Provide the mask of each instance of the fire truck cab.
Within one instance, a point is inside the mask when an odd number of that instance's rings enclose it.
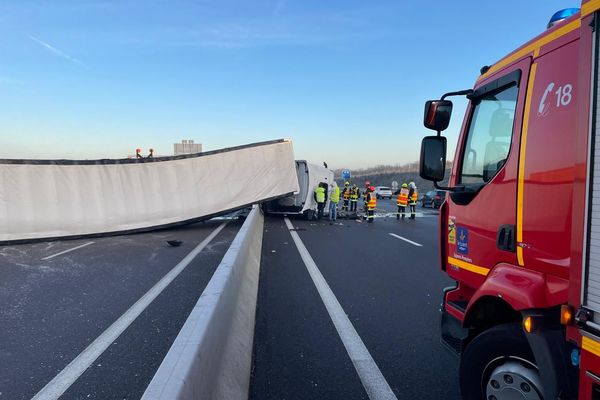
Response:
[[[428,101],[425,106],[424,125],[438,134],[422,139],[420,175],[448,193],[440,209],[440,266],[457,284],[444,290],[441,310],[442,344],[460,357],[459,376],[462,396],[466,399],[600,399],[600,152],[599,87],[600,0],[583,1],[581,9],[562,10],[553,16],[546,31],[491,66],[482,67],[474,88],[445,94],[438,100]],[[448,187],[437,185],[444,179],[446,160],[446,139],[440,133],[447,128],[452,112],[451,96],[466,96],[469,101],[459,137]]]

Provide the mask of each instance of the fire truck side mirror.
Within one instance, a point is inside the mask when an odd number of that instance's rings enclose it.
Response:
[[[447,142],[446,137],[440,136],[428,136],[423,138],[422,142],[420,160],[420,175],[423,179],[438,182],[443,180],[445,175],[446,155]]]
[[[450,121],[453,103],[448,100],[430,100],[425,103],[424,118],[424,127],[440,132],[444,130],[448,127]]]

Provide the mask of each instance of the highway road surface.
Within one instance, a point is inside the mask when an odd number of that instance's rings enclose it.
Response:
[[[179,331],[239,229],[241,221],[233,220],[223,227],[224,220],[212,220],[207,222],[174,229],[142,234],[0,247],[0,399],[28,399],[37,394],[55,393],[56,389],[65,391],[61,399],[139,399],[150,381]],[[89,348],[100,356],[91,363],[80,356]],[[181,264],[185,257],[200,245],[202,250],[186,265]],[[173,239],[184,241],[179,247],[169,247],[165,241]],[[146,295],[153,289],[154,301]]]
[[[416,220],[398,220],[392,217],[377,218],[373,224],[340,219],[336,225],[330,225],[328,221],[311,222],[298,218],[290,218],[287,225],[284,218],[270,217],[266,220],[258,298],[251,399],[379,399],[395,397],[399,399],[458,399],[457,360],[443,350],[439,341],[439,308],[442,288],[453,283],[439,270],[437,211],[419,208]],[[394,200],[378,200],[378,208],[382,214],[395,211]]]
[[[258,297],[250,399],[458,399],[457,362],[439,345],[439,308],[442,288],[452,283],[439,269],[437,211],[419,207],[417,220],[396,221],[394,200],[378,200],[378,217],[374,223],[338,219],[337,224],[278,216],[266,216]],[[236,219],[217,219],[185,227],[142,234],[0,247],[0,399],[58,398],[65,399],[139,399],[242,224]],[[180,247],[169,247],[165,241],[173,239],[184,241]]]

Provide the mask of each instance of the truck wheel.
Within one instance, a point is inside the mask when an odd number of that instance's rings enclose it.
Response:
[[[543,392],[539,372],[527,340],[520,325],[515,323],[500,324],[477,335],[469,344],[461,357],[459,369],[461,393],[464,399],[469,400],[497,399],[498,400],[519,398],[541,400]]]
[[[314,210],[306,210],[305,214],[308,220],[310,221],[314,219],[315,215],[315,214]]]

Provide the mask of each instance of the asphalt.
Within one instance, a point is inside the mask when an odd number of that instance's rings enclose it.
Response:
[[[223,221],[214,220],[177,229],[134,235],[0,247],[0,399],[27,399],[32,397]],[[326,221],[310,222],[300,218],[292,219],[303,242],[391,388],[399,399],[458,398],[456,373],[457,363],[439,345],[439,306],[442,288],[451,282],[438,268],[437,211],[418,207],[417,221],[398,221],[389,215],[397,210],[393,200],[378,200],[378,217],[373,224],[351,220],[339,220],[335,226]],[[368,399],[367,393],[291,237],[282,217],[267,216],[262,254],[250,399]],[[241,225],[240,220],[231,222],[108,348],[63,395],[62,399],[136,399],[140,398]],[[94,243],[49,259],[44,258],[90,242]],[[165,242],[172,239],[183,240],[181,247],[168,247]],[[419,247],[390,235],[390,232],[423,245]]]
[[[452,283],[439,269],[438,250],[438,220],[436,210],[418,208],[418,218],[413,221],[385,217],[377,218],[373,224],[351,220],[340,220],[337,225],[329,225],[328,221],[310,222],[299,218],[291,219],[300,237],[377,365],[398,399],[458,399],[457,361],[444,350],[439,341],[439,308],[442,288]],[[281,217],[269,217],[266,221],[262,258],[254,348],[253,370],[250,399],[366,399],[366,393]],[[397,210],[393,200],[378,200],[380,215]],[[394,237],[390,232],[423,245],[419,247]]]
[[[27,399],[33,396],[207,236],[224,221],[214,220],[177,229],[134,235],[0,247],[0,389],[0,399]],[[241,225],[241,221],[231,221],[193,261],[149,306],[63,395],[62,399],[135,399],[140,398]],[[44,261],[40,259],[90,241],[95,243]],[[169,247],[165,242],[172,239],[183,240],[181,247]]]

